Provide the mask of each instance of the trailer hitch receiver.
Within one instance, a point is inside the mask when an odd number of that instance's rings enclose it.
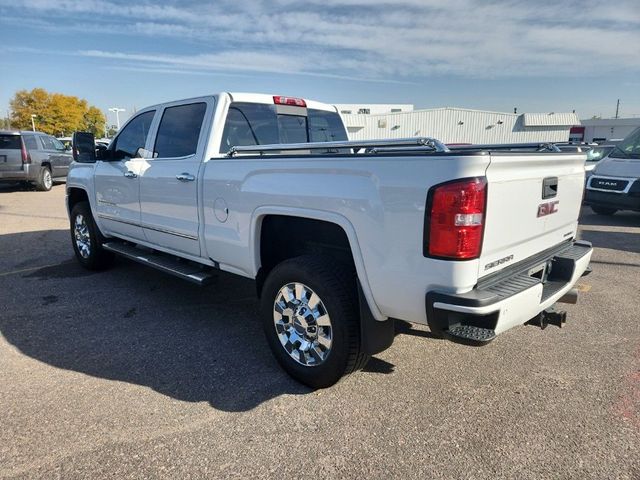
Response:
[[[560,328],[566,323],[566,319],[567,315],[566,311],[559,310],[555,310],[555,308],[551,307],[546,309],[541,312],[535,317],[528,321],[527,324],[537,326],[544,330],[548,325],[554,325]]]

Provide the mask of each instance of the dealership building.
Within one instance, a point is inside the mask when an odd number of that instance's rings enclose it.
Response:
[[[533,142],[559,142],[568,141],[571,127],[581,124],[575,113],[506,113],[450,107],[414,110],[413,105],[399,104],[337,104],[336,106],[342,117],[351,140],[358,140],[388,138],[401,138],[419,136],[434,137],[446,143],[510,143]]]
[[[581,120],[581,125],[576,125],[571,131],[571,136],[572,140],[588,142],[605,143],[611,140],[619,140],[624,138],[634,130],[640,127],[640,116],[633,118],[619,118],[591,119]]]

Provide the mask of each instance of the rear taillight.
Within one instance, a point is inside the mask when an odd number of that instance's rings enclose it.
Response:
[[[487,186],[486,179],[482,177],[477,177],[444,183],[431,188],[428,195],[425,222],[424,256],[440,258],[465,260],[478,258],[481,252],[483,236]]]
[[[283,96],[273,96],[274,103],[280,105],[288,105],[292,106],[305,107],[307,106],[305,100],[300,98],[287,97]]]
[[[24,140],[21,136],[21,153],[22,163],[25,164],[29,164],[31,163],[31,159],[30,155],[27,150],[24,141]]]

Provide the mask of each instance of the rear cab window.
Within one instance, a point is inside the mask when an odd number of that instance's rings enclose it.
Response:
[[[288,143],[299,143],[337,141],[347,141],[347,135],[341,119],[337,112],[306,108],[243,102],[235,102],[230,105],[222,137],[220,152],[225,154],[232,146],[245,146]]]

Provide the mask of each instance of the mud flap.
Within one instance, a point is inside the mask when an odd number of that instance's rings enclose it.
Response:
[[[369,355],[373,355],[382,352],[392,345],[395,335],[395,324],[394,320],[390,318],[384,321],[379,321],[374,318],[371,312],[359,282],[358,283],[358,290],[360,317],[360,321],[361,341],[363,350]]]

